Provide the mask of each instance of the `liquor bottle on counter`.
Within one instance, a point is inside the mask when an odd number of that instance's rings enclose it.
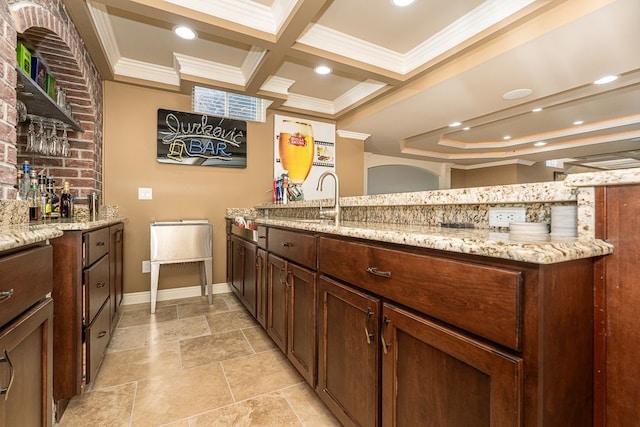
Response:
[[[47,177],[46,191],[48,194],[48,199],[49,203],[48,208],[49,218],[55,219],[59,217],[59,199],[58,195],[54,192],[54,179],[51,177]]]
[[[42,216],[41,196],[40,192],[38,188],[38,180],[34,173],[31,178],[30,188],[27,194],[27,198],[29,210],[29,221],[35,221],[40,220]]]
[[[59,209],[61,218],[72,218],[72,200],[69,188],[71,187],[68,181],[65,181],[63,185],[63,190],[61,194],[60,201],[60,207]]]

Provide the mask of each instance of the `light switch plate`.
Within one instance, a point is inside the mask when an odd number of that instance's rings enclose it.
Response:
[[[152,200],[152,188],[138,188],[138,199],[141,200]]]
[[[146,261],[142,261],[142,273],[150,273],[151,271],[151,265],[149,260],[144,260]]]
[[[526,208],[522,207],[489,207],[489,227],[508,227],[511,222],[525,222],[526,218]]]

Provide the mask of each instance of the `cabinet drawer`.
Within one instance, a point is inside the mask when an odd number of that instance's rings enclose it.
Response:
[[[110,237],[109,228],[105,227],[100,229],[85,233],[83,236],[83,252],[84,268],[91,265],[109,251],[109,243]]]
[[[295,231],[281,230],[283,229],[268,228],[268,251],[315,270],[316,266],[316,236]]]
[[[51,246],[41,246],[0,258],[0,295],[0,327],[45,297],[47,293],[52,292],[52,276],[53,262]]]
[[[319,271],[370,291],[374,293],[515,350],[520,350],[521,340],[522,293],[523,274],[519,271],[424,255],[403,252],[371,245],[322,237],[319,243]]]
[[[86,330],[86,383],[88,384],[94,380],[102,357],[109,342],[110,338],[110,313],[109,306],[107,303],[96,317],[94,321]]]
[[[110,290],[109,283],[109,256],[105,256],[89,268],[84,271],[85,301],[85,323],[89,324],[103,305],[105,300],[109,297]]]

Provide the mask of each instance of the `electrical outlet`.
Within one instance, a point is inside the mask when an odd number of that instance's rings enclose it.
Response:
[[[508,227],[511,222],[525,222],[526,214],[526,208],[522,207],[489,207],[489,227]]]
[[[142,273],[150,273],[151,271],[151,265],[149,260],[144,260],[146,261],[142,261]]]
[[[141,200],[152,200],[152,188],[138,188],[138,199]]]

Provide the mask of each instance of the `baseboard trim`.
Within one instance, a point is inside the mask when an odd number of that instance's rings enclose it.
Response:
[[[157,297],[157,301],[162,301],[178,299],[192,297],[201,295],[201,287],[197,285],[193,286],[158,290]],[[123,293],[122,305],[127,305],[145,303],[150,303],[150,291],[145,291],[141,292]],[[213,284],[213,294],[218,294],[231,292],[228,283],[220,283],[218,284]]]

